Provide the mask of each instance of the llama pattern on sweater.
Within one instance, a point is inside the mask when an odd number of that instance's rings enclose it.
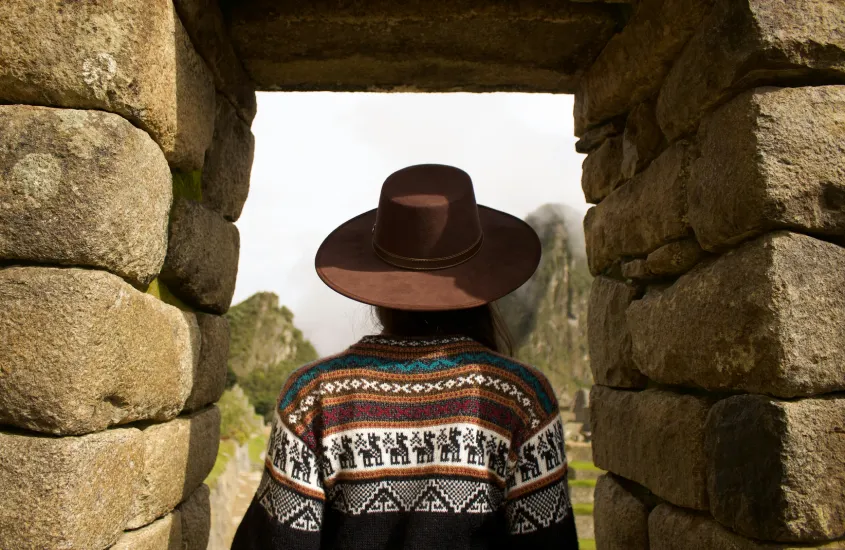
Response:
[[[563,429],[553,394],[545,378],[529,367],[494,353],[469,338],[414,339],[367,336],[344,353],[301,368],[290,378],[280,397],[266,456],[265,472],[255,499],[273,519],[297,531],[319,532],[327,511],[354,517],[410,512],[458,515],[503,513],[512,534],[526,534],[555,525],[572,513],[567,490]]]

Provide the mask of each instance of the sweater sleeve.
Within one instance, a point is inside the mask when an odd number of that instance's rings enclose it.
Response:
[[[505,510],[510,536],[510,548],[570,550],[578,550],[578,542],[572,507],[570,502],[567,475],[567,464],[564,447],[563,426],[559,414],[555,413],[543,425],[528,436],[512,455],[505,498]]]
[[[277,414],[273,425],[266,455],[264,472],[258,489],[236,533],[231,550],[316,550],[320,548],[320,541],[325,495],[319,470],[317,454],[287,427]]]

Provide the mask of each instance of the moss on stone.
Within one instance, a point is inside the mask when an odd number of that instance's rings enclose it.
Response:
[[[191,200],[198,202],[202,202],[202,173],[199,169],[191,172],[172,171],[173,189],[174,198],[179,197]]]
[[[168,304],[176,307],[184,311],[194,312],[195,309],[186,304],[171,292],[163,282],[156,278],[149,285],[145,292]]]

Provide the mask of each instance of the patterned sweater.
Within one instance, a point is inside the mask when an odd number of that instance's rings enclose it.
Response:
[[[565,550],[578,548],[568,488],[562,426],[555,397],[546,378],[539,371],[498,354],[466,337],[418,338],[367,336],[344,352],[300,368],[289,378],[280,396],[268,448],[263,479],[234,539],[233,550],[380,549],[464,549],[520,548]]]

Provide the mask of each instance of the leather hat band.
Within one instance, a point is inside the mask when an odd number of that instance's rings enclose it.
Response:
[[[377,256],[382,260],[389,264],[403,269],[418,270],[434,270],[443,269],[456,266],[467,261],[477,254],[481,248],[483,243],[483,233],[474,244],[466,249],[458,253],[446,257],[421,259],[406,257],[394,254],[387,251],[382,248],[373,240],[372,245]]]

